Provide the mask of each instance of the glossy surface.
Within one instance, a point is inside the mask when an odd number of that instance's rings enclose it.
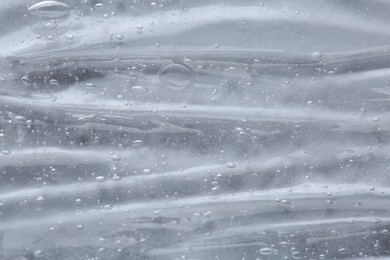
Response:
[[[1,0],[0,8],[0,259],[247,259],[386,259],[390,254],[390,160],[390,98],[390,30],[390,4],[385,1],[311,1],[307,0],[287,1],[180,1],[176,0],[136,1],[113,0],[89,1],[59,1]]]

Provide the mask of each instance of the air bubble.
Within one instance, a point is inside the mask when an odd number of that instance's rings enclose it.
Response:
[[[28,10],[32,15],[41,17],[50,18],[56,18],[64,16],[68,14],[69,12],[69,6],[64,3],[57,1],[44,1],[37,3],[28,8]]]
[[[48,30],[52,30],[58,27],[58,23],[55,21],[51,21],[47,23],[43,26]]]
[[[83,224],[79,224],[75,227],[79,230],[83,230],[84,229],[84,225]]]
[[[337,251],[341,254],[346,254],[347,252],[348,251],[344,248],[341,248]]]
[[[53,79],[49,80],[49,85],[52,86],[58,86],[59,84],[59,83],[56,79]]]
[[[25,76],[21,78],[21,81],[24,86],[26,86],[26,87],[31,85],[32,84],[30,79],[26,76]]]
[[[2,149],[1,154],[6,155],[10,155],[11,153],[11,151],[9,150],[3,150]]]
[[[69,40],[73,40],[74,39],[74,35],[72,34],[68,34],[67,36],[66,34],[66,39]]]
[[[263,247],[265,248],[261,248],[259,251],[260,254],[263,255],[271,255],[273,252],[272,248],[268,247]]]
[[[108,204],[106,205],[105,205],[102,207],[106,210],[110,210],[114,207],[113,206]]]
[[[286,199],[282,199],[280,202],[283,204],[286,204],[287,205],[291,203],[290,201]]]
[[[133,86],[132,88],[131,86],[131,91],[136,94],[146,94],[148,92],[148,88],[146,88],[142,86]]]
[[[323,56],[322,53],[318,52],[313,52],[311,55],[313,58],[318,59],[322,57]]]
[[[174,63],[170,64],[169,64],[159,70],[159,78],[162,82],[167,84],[170,87],[176,89],[182,89],[189,86],[192,82],[192,72],[190,68],[184,65]]]
[[[107,179],[103,176],[98,176],[95,178],[96,182],[105,182],[106,180]]]
[[[116,163],[120,161],[121,160],[121,156],[117,154],[113,154],[111,157],[112,160]]]
[[[36,258],[42,258],[43,256],[43,252],[40,250],[36,250],[33,255],[35,259]]]
[[[121,177],[120,176],[115,174],[112,178],[114,181],[120,181],[121,179]]]
[[[96,5],[95,3],[95,8],[100,9],[104,8],[104,5],[101,3],[97,3]]]
[[[26,122],[26,118],[23,116],[15,116],[14,120],[16,124],[17,123],[22,123]]]
[[[143,140],[134,140],[132,143],[133,145],[139,147],[137,146],[141,146],[144,142]]]
[[[145,175],[150,175],[151,174],[151,170],[149,169],[144,169],[143,172]]]
[[[229,162],[226,164],[228,168],[235,168],[236,166],[236,164],[232,162]]]
[[[117,34],[115,38],[120,41],[124,40],[125,38],[123,35],[119,34],[118,35]]]
[[[94,84],[90,83],[86,83],[85,85],[87,89],[92,90],[98,89],[96,88],[98,87]]]
[[[293,253],[292,251],[292,258],[296,260],[302,259],[303,258],[302,254],[298,251],[294,251]]]

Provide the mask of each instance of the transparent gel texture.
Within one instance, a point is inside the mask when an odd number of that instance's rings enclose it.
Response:
[[[60,1],[0,0],[0,260],[134,260],[337,259],[390,259],[390,1],[382,0],[192,0],[66,0]]]

